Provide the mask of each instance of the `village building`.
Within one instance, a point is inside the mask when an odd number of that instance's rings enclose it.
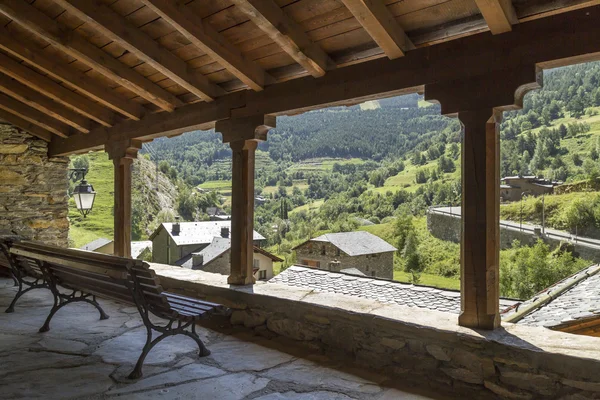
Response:
[[[214,237],[212,242],[201,251],[192,253],[177,261],[175,264],[182,267],[197,270],[202,270],[206,272],[218,273],[224,275],[230,275],[231,240],[228,238],[218,237]],[[282,262],[284,260],[259,247],[254,246],[253,257],[253,275],[256,280],[266,280],[270,279],[274,276],[273,267],[273,262]]]
[[[154,231],[150,237],[152,244],[152,261],[165,264],[176,265],[178,261],[191,254],[200,251],[212,243],[215,237],[230,238],[231,221],[204,221],[202,222],[185,222],[163,223]],[[265,238],[254,230],[254,246],[260,247]]]
[[[152,241],[131,241],[131,258],[150,261],[152,256]],[[80,250],[92,251],[104,254],[114,254],[114,241],[106,238],[99,238],[81,247]]]
[[[501,201],[519,201],[522,197],[527,195],[532,196],[537,196],[551,194],[554,192],[554,188],[560,184],[560,182],[539,178],[536,176],[511,176],[502,178],[500,188],[500,193]]]
[[[295,247],[298,264],[315,268],[338,272],[344,269],[355,269],[367,276],[389,279],[393,279],[393,254],[397,249],[382,239],[368,232],[362,231],[353,232],[333,233],[325,234],[309,240]]]

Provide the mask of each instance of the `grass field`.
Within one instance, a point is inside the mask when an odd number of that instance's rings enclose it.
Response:
[[[460,279],[448,278],[432,274],[422,273],[418,285],[431,286],[444,289],[449,289],[460,290]],[[396,281],[408,283],[410,282],[410,274],[406,272],[402,271],[394,271],[394,280]]]
[[[296,213],[302,211],[316,211],[323,205],[324,201],[323,199],[319,200],[313,201],[302,206],[297,207],[291,210],[290,213]]]
[[[113,238],[113,208],[114,204],[113,195],[114,191],[113,178],[113,163],[108,158],[107,152],[94,152],[87,155],[89,159],[91,167],[86,177],[87,181],[92,185],[97,193],[94,203],[92,212],[84,219],[77,210],[73,199],[70,200],[69,207],[69,217],[71,226],[69,232],[69,238],[73,246],[80,247],[100,237]]]
[[[294,180],[293,182],[293,186],[286,187],[286,193],[291,196],[294,186],[298,188],[302,191],[307,190],[308,186],[307,180]],[[262,194],[266,196],[273,194],[278,193],[278,189],[279,190],[277,186],[267,186],[263,188]]]
[[[300,171],[308,172],[309,171],[329,171],[333,169],[333,165],[337,163],[341,165],[356,164],[360,164],[364,163],[364,160],[357,158],[346,159],[338,158],[316,158],[314,159],[308,159],[301,162],[295,164],[289,168],[289,172]]]

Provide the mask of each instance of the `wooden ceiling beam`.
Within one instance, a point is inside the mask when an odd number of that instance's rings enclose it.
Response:
[[[36,125],[62,137],[69,137],[71,128],[67,125],[33,108],[10,97],[4,94],[0,93],[0,108]]]
[[[129,67],[94,45],[88,42],[82,37],[74,33],[23,0],[3,0],[0,4],[0,12],[15,21],[26,29],[47,41],[52,45],[84,63],[105,77],[135,93],[164,110],[169,112],[185,103],[169,92],[144,77]]]
[[[90,24],[101,33],[128,50],[179,85],[203,100],[212,102],[217,96],[225,94],[224,90],[200,73],[189,70],[185,62],[163,47],[149,36],[130,23],[128,20],[105,5],[95,0],[84,1],[78,0],[55,0],[55,2],[84,21]]]
[[[266,83],[272,83],[273,79],[254,61],[246,59],[241,52],[208,24],[203,22],[198,16],[190,14],[191,10],[187,10],[172,0],[142,0],[143,3],[171,25],[194,45],[199,48],[253,90],[258,91],[263,90]]]
[[[414,49],[415,47],[402,28],[391,14],[382,0],[341,0],[371,37],[385,53],[389,59],[393,59],[404,56],[405,51]]]
[[[11,78],[1,73],[0,74],[0,91],[39,111],[67,124],[83,133],[88,133],[92,127],[92,122],[80,114],[58,103]]]
[[[484,18],[490,30],[494,35],[512,31],[512,25],[518,23],[518,18],[511,0],[475,0],[476,4]]]
[[[24,130],[33,135],[47,142],[51,142],[52,137],[55,136],[50,132],[22,118],[4,110],[0,108],[0,120],[3,120],[19,128]]]
[[[80,72],[74,70],[64,63],[57,62],[43,55],[39,49],[26,45],[23,41],[15,40],[11,34],[5,29],[0,27],[0,48],[16,57],[20,58],[51,76],[63,82],[69,86],[83,93],[107,107],[116,111],[131,119],[138,120],[144,115],[146,110],[139,104],[125,99],[103,86],[98,85],[86,75]]]
[[[74,135],[68,139],[54,138],[49,148],[50,155],[67,155],[101,147],[108,141],[130,139],[150,140],[156,137],[174,135],[194,130],[225,118],[241,118],[256,115],[289,115],[329,106],[355,104],[362,101],[424,91],[425,85],[471,80],[478,77],[491,76],[501,81],[507,73],[531,68],[531,83],[538,78],[539,69],[554,68],[571,64],[600,60],[600,42],[588,38],[600,36],[600,6],[596,6],[519,24],[499,40],[486,32],[410,51],[409,56],[391,60],[383,58],[333,70],[320,79],[314,79],[309,76],[269,86],[261,92],[243,91],[226,95],[211,103],[198,103],[179,108],[173,114],[149,114],[140,121],[124,121],[109,129],[100,127],[87,135]],[[487,93],[475,90],[464,95],[474,101],[488,100]]]
[[[92,119],[105,126],[111,127],[115,121],[115,114],[111,111],[85,97],[66,88],[55,82],[46,76],[40,74],[3,54],[0,54],[0,72],[11,77],[58,102]]]
[[[284,12],[273,0],[232,0],[233,3],[243,12],[264,32],[299,64],[305,68],[313,77],[320,77],[325,75],[326,71],[335,67],[334,63],[326,53],[316,44],[311,41],[301,26],[288,16]]]

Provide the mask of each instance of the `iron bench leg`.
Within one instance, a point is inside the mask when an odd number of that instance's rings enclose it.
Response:
[[[94,306],[100,312],[100,320],[105,320],[109,318],[102,308],[96,300],[96,296],[82,291],[72,290],[71,294],[62,294],[58,289],[56,280],[48,270],[40,262],[40,268],[43,272],[49,285],[49,289],[52,291],[54,298],[54,303],[52,308],[42,327],[39,330],[39,332],[47,332],[50,328],[50,322],[53,317],[60,309],[68,304],[76,302],[85,302]]]
[[[41,288],[50,289],[49,285],[46,282],[43,278],[38,278],[31,282],[26,281],[20,272],[15,271],[11,271],[11,275],[15,283],[15,286],[18,286],[18,290],[9,306],[5,311],[6,313],[10,313],[14,312],[14,308],[18,299],[26,293],[34,289],[39,289]],[[27,286],[25,290],[23,286]]]
[[[196,332],[195,327],[195,320],[187,322],[183,324],[176,319],[171,319],[167,325],[163,327],[152,324],[149,319],[146,313],[141,313],[147,332],[147,338],[141,354],[133,370],[129,375],[129,379],[137,379],[143,376],[142,371],[144,360],[153,347],[166,338],[180,334],[190,337],[196,342],[199,348],[199,357],[204,357],[211,354],[202,341]],[[153,340],[152,335],[154,329],[161,334]],[[173,326],[174,322],[177,322],[177,327]],[[191,326],[191,330],[186,329]]]

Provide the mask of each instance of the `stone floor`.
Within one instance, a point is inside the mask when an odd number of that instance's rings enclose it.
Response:
[[[21,298],[13,314],[0,313],[0,399],[107,399],[116,398],[139,399],[246,399],[274,400],[285,399],[335,400],[358,399],[429,399],[422,394],[413,394],[392,386],[390,381],[377,374],[342,368],[341,364],[319,354],[314,354],[277,339],[271,340],[227,327],[199,330],[212,355],[198,359],[196,345],[188,338],[173,337],[161,342],[147,357],[142,380],[132,381],[126,378],[139,354],[145,339],[145,332],[136,309],[128,305],[100,299],[103,307],[111,318],[100,322],[98,312],[88,304],[72,304],[59,311],[52,321],[50,331],[43,334],[38,332],[51,306],[52,298],[48,290],[35,290]],[[5,310],[16,290],[8,279],[0,278],[0,309]]]

